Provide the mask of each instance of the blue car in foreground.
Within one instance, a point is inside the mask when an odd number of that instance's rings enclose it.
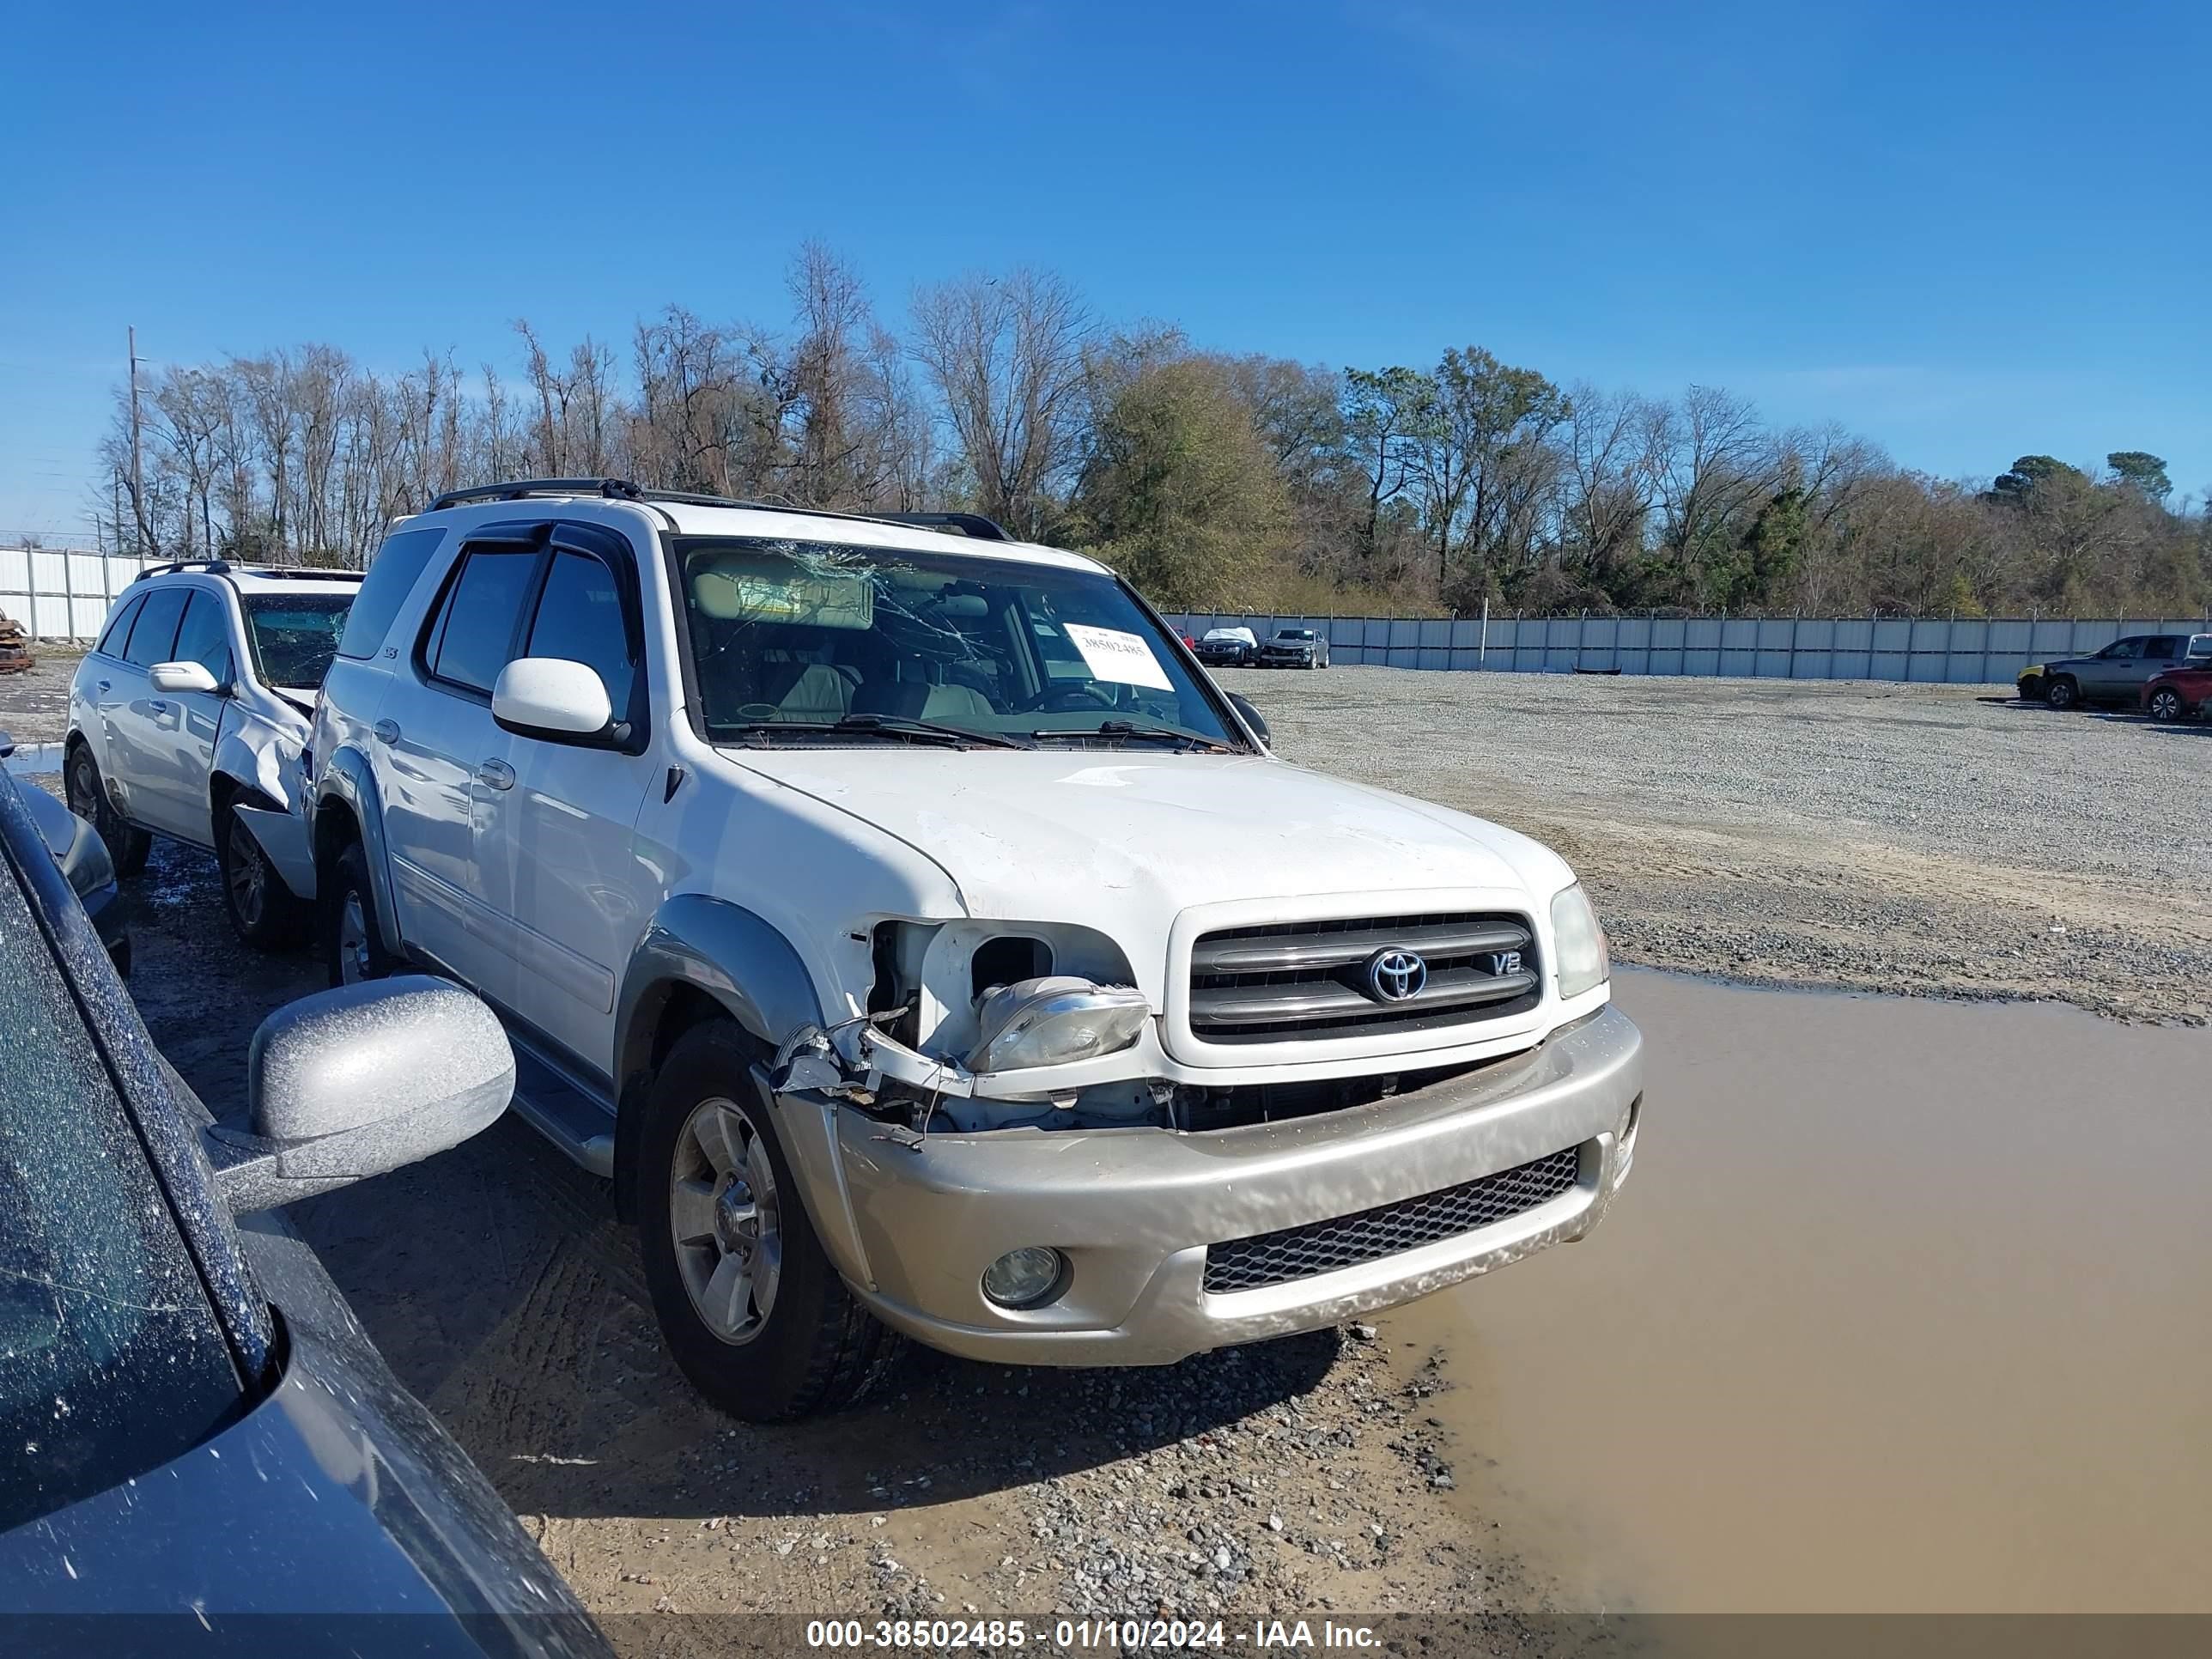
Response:
[[[0,1619],[11,1653],[225,1652],[605,1655],[605,1640],[482,1474],[386,1368],[314,1256],[276,1207],[428,1156],[483,1128],[504,1110],[513,1087],[513,1056],[489,1011],[459,988],[419,976],[323,994],[277,1010],[255,1035],[243,1109],[216,1119],[159,1057],[15,781],[0,773]]]

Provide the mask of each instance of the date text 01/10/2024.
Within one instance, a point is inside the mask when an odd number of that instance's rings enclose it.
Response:
[[[817,1620],[807,1623],[806,1644],[814,1649],[890,1650],[973,1646],[984,1649],[1037,1647],[1064,1651],[1226,1649],[1263,1650],[1310,1649],[1365,1650],[1382,1646],[1382,1638],[1369,1626],[1326,1621],[1265,1620],[1239,1629],[1221,1620],[1061,1619],[1048,1626],[1018,1619],[934,1620]]]

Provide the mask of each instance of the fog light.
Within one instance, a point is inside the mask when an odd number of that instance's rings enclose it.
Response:
[[[981,1285],[991,1302],[1008,1309],[1025,1309],[1048,1303],[1060,1292],[1068,1270],[1066,1258],[1056,1249],[1045,1247],[1024,1247],[1009,1252],[996,1260],[984,1273]]]

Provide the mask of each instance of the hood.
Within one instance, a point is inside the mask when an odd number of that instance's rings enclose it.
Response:
[[[942,866],[958,888],[969,915],[1000,919],[1084,921],[1138,902],[1175,912],[1200,902],[1421,889],[1480,888],[1547,895],[1573,878],[1558,856],[1521,835],[1443,808],[1257,757],[1112,750],[972,751],[874,748],[720,751],[729,762],[825,802],[898,838]]]

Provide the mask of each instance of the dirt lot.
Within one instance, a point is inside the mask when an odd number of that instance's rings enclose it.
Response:
[[[1285,758],[1493,817],[1547,842],[1571,860],[1592,889],[1621,960],[1758,981],[1940,994],[2058,999],[2108,1014],[2203,1023],[2212,1002],[2212,724],[2160,727],[2134,717],[2055,713],[1977,687],[1450,673],[1340,667],[1313,673],[1243,672],[1224,676],[1267,714]]]
[[[831,1422],[763,1432],[702,1410],[658,1345],[628,1236],[606,1219],[605,1191],[511,1121],[431,1164],[301,1206],[301,1222],[395,1367],[477,1458],[591,1607],[603,1615],[757,1609],[817,1613],[1126,1611],[1266,1616],[1330,1609],[1489,1612],[1531,1601],[1512,1551],[1442,1502],[1454,1454],[1425,1401],[1437,1385],[1421,1351],[1392,1347],[1368,1328],[1200,1358],[1161,1372],[1005,1371],[921,1354],[887,1396]],[[2015,708],[1953,689],[1483,677],[1337,668],[1319,675],[1242,675],[1291,758],[1490,814],[1559,845],[1589,878],[1625,959],[1747,977],[1941,993],[2058,996],[2108,1011],[2202,1019],[2212,994],[2210,735]],[[208,857],[162,843],[141,886],[135,994],[155,1040],[212,1104],[235,1098],[251,1029],[271,1007],[320,983],[311,963],[248,956],[230,944]],[[66,660],[51,655],[38,674],[0,683],[0,723],[26,741],[58,737]],[[675,1620],[617,1621],[617,1640],[658,1652],[713,1648],[714,1627]]]

